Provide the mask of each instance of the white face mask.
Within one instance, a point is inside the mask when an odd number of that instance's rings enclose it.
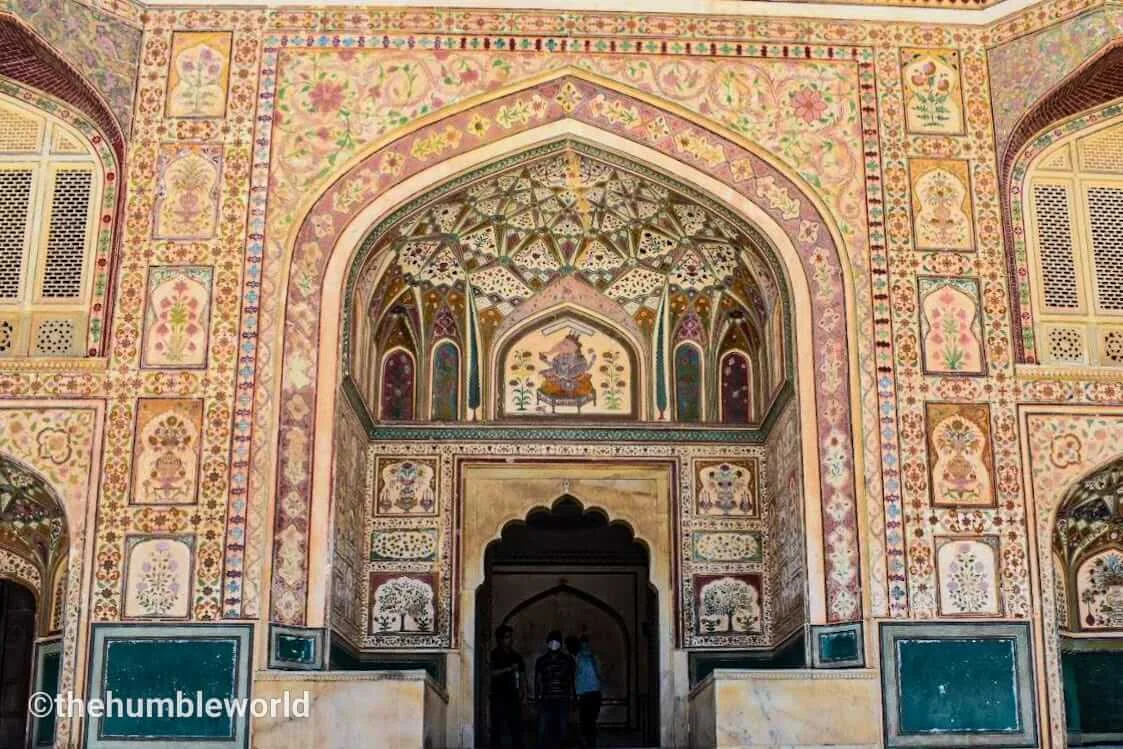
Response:
[[[555,640],[548,641],[548,648],[553,651],[560,649],[561,643]]]

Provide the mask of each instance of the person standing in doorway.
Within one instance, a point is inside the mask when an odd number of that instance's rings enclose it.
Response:
[[[588,635],[583,635],[580,640],[575,669],[575,690],[577,695],[582,749],[591,749],[596,746],[597,723],[602,701],[602,682],[598,660],[591,650]]]
[[[526,697],[526,673],[524,659],[513,649],[513,628],[503,624],[495,632],[497,647],[491,652],[490,727],[490,749],[503,749],[504,736],[510,737],[512,749],[524,749],[524,729],[522,717],[522,707]]]
[[[547,637],[547,652],[539,657],[535,665],[535,692],[538,714],[538,749],[560,749],[565,738],[570,707],[575,695],[575,665],[573,659],[562,650],[562,634],[554,629]]]

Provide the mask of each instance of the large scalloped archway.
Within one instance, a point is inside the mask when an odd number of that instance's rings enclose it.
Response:
[[[809,538],[822,537],[809,544],[807,561],[812,583],[812,621],[845,621],[862,617],[855,470],[855,434],[850,385],[855,359],[854,341],[847,335],[848,305],[854,303],[835,223],[808,189],[742,141],[705,127],[674,108],[633,92],[623,92],[575,71],[563,71],[547,80],[532,82],[423,125],[378,147],[338,179],[315,201],[290,243],[281,356],[274,360],[280,382],[277,480],[274,509],[270,616],[277,621],[320,624],[328,590],[323,570],[312,570],[310,561],[324,556],[327,547],[331,441],[321,437],[331,432],[340,373],[336,359],[340,338],[340,295],[347,269],[370,226],[441,179],[561,135],[584,137],[689,180],[763,230],[784,259],[797,308],[797,358],[815,374],[801,380],[804,434],[816,436],[804,440]],[[501,140],[474,134],[479,121],[504,122]],[[312,496],[326,498],[314,505]]]

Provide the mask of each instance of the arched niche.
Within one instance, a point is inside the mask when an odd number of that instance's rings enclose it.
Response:
[[[647,379],[636,345],[623,332],[577,308],[564,306],[535,317],[509,333],[498,345],[494,369],[495,417],[509,419],[532,418],[550,419],[572,417],[591,419],[642,420],[648,409],[643,384]]]

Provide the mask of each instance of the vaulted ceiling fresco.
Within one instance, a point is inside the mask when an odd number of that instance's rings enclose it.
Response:
[[[467,345],[466,331],[477,331],[482,352],[538,312],[566,303],[588,311],[640,343],[642,359],[651,356],[665,337],[667,348],[688,340],[704,351],[780,349],[768,337],[782,333],[781,287],[764,238],[716,205],[667,178],[577,143],[564,143],[545,155],[470,178],[406,215],[368,245],[369,258],[356,283],[364,342],[354,349],[360,358],[368,335],[382,353],[412,340],[420,346],[445,338]],[[386,252],[394,254],[387,268]]]
[[[0,544],[44,569],[48,568],[58,550],[65,548],[66,530],[64,511],[56,495],[40,477],[11,460],[0,456]]]

